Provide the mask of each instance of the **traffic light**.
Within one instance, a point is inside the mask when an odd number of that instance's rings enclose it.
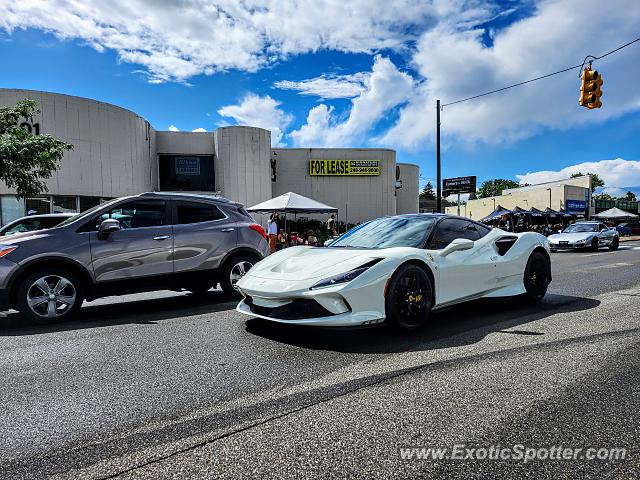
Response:
[[[588,108],[589,109],[600,108],[602,105],[600,98],[602,95],[601,87],[603,83],[601,76],[596,70],[591,70],[591,67],[586,67],[583,71],[581,84],[579,104]]]

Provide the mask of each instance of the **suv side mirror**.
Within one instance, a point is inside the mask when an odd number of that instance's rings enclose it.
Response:
[[[440,251],[440,256],[445,257],[452,253],[456,251],[468,250],[474,248],[474,241],[467,239],[462,238],[458,238],[453,240],[450,244]]]
[[[110,234],[121,229],[120,222],[116,219],[105,219],[100,225],[98,231],[98,240],[106,240]]]

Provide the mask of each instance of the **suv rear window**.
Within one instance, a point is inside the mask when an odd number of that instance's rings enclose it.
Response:
[[[215,206],[210,204],[191,202],[185,202],[181,201],[176,203],[176,211],[177,217],[176,224],[189,224],[213,221],[225,218],[225,216],[220,209]]]

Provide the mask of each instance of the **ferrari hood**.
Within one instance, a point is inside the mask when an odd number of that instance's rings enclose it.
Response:
[[[594,236],[596,232],[577,232],[575,233],[565,233],[555,234],[548,237],[549,241],[554,242],[562,241],[566,241],[575,242],[581,240],[587,240]]]
[[[379,250],[368,250],[339,248],[291,247],[272,254],[255,265],[246,276],[267,279],[286,279],[290,281],[296,281],[327,277],[343,273],[358,267],[375,258],[383,256]]]

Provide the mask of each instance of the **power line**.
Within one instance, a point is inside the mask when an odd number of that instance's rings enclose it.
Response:
[[[511,85],[502,88],[476,95],[441,105],[441,108],[475,99],[503,91],[539,80],[570,71],[583,66],[585,62],[583,63],[560,70],[555,72],[531,79]],[[640,37],[632,41],[606,53],[598,57],[590,57],[594,60],[599,60],[628,46],[640,41]]]

